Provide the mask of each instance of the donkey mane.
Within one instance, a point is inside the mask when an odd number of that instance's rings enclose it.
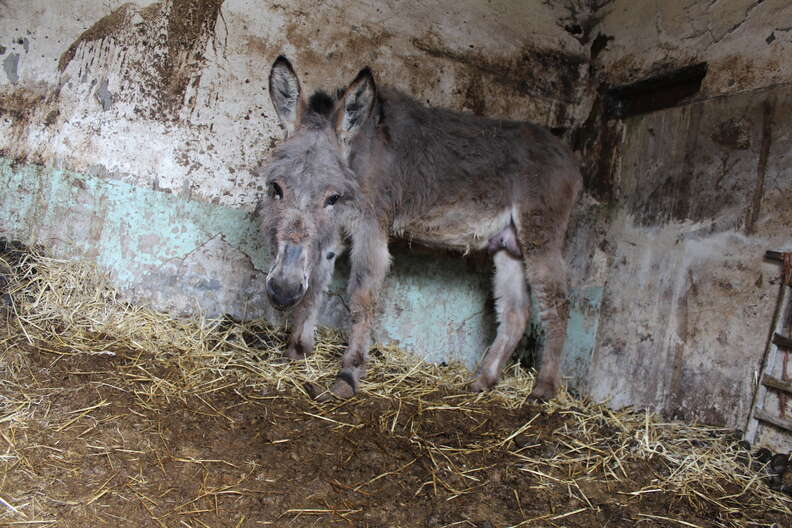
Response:
[[[331,96],[323,90],[317,90],[310,98],[308,102],[308,110],[313,113],[326,117],[330,116],[335,106],[336,99]]]
[[[343,97],[345,88],[337,88],[335,96],[329,94],[323,90],[316,90],[309,98],[307,107],[308,113],[319,117],[330,118],[335,108],[337,102]],[[384,108],[378,99],[376,105],[376,118],[378,123],[384,122]]]

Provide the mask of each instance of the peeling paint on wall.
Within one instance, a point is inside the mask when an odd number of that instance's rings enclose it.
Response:
[[[10,53],[3,61],[3,68],[6,74],[8,81],[12,84],[16,84],[19,79],[18,71],[17,71],[19,60],[19,55],[15,53]]]
[[[615,214],[606,237],[610,262],[601,311],[597,346],[590,370],[589,391],[596,399],[608,399],[613,406],[638,405],[656,409],[673,418],[742,427],[753,395],[753,377],[765,347],[777,296],[777,271],[762,261],[766,249],[792,249],[791,215],[792,185],[788,156],[792,123],[786,110],[792,101],[784,88],[771,88],[762,92],[715,99],[627,120]],[[756,195],[757,179],[776,196],[771,202],[764,191]],[[779,131],[768,144],[767,122]],[[777,200],[786,195],[786,206]]]
[[[0,232],[45,244],[60,254],[94,259],[137,299],[184,314],[195,311],[278,318],[263,302],[261,280],[268,259],[250,215],[262,190],[253,170],[283,136],[266,94],[266,73],[275,56],[285,52],[298,67],[306,90],[343,86],[363,65],[371,65],[379,83],[396,86],[425,102],[492,116],[534,120],[567,135],[585,156],[586,192],[574,215],[568,247],[572,308],[563,371],[573,387],[612,404],[648,406],[674,417],[740,426],[747,409],[752,370],[761,354],[776,272],[760,261],[765,249],[792,249],[790,101],[792,33],[777,21],[792,18],[792,6],[785,0],[744,0],[648,2],[559,0],[532,2],[462,0],[454,3],[357,0],[282,3],[241,0],[30,1],[0,4],[0,180],[13,190],[0,197]],[[459,359],[473,366],[493,335],[488,270],[468,260],[399,249],[385,293],[378,339],[402,344],[437,362]],[[709,64],[699,92],[672,108],[619,121],[608,117],[597,92],[703,62]],[[343,280],[338,277],[321,315],[326,324],[344,324]]]
[[[11,191],[0,196],[0,233],[45,246],[58,255],[91,257],[123,290],[130,301],[179,314],[201,313],[211,317],[227,314],[240,319],[263,317],[283,325],[283,315],[271,308],[264,294],[264,279],[270,262],[254,217],[245,211],[186,199],[121,182],[71,172],[15,163],[0,157],[0,186]],[[401,345],[429,361],[442,362],[460,361],[473,369],[494,336],[489,274],[480,273],[471,262],[457,256],[417,250],[400,253],[385,284],[375,336],[380,343]],[[347,267],[341,265],[331,286],[329,300],[321,311],[320,323],[330,326],[347,327],[349,317],[346,296]],[[580,349],[591,329],[574,327],[571,342]]]
[[[265,313],[275,319],[275,314],[266,312],[262,282],[266,257],[256,225],[245,211],[187,200],[125,183],[70,172],[14,163],[0,158],[0,182],[9,192],[0,197],[0,232],[47,247],[56,254],[91,257],[103,269],[111,273],[116,284],[129,291],[133,299],[179,313],[191,313],[197,310],[214,311],[225,308],[236,317],[248,317]],[[229,266],[244,260],[237,273],[229,274]],[[212,289],[208,284],[220,284]]]

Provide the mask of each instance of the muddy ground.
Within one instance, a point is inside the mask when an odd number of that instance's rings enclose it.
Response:
[[[792,527],[792,497],[776,490],[792,488],[792,466],[786,456],[746,449],[736,432],[699,425],[665,421],[639,410],[618,410],[563,393],[543,405],[525,401],[534,380],[531,373],[514,364],[492,392],[475,395],[465,392],[471,374],[459,365],[429,365],[398,349],[375,349],[360,394],[351,400],[319,403],[313,396],[331,383],[345,345],[341,334],[323,329],[317,336],[317,352],[305,361],[289,362],[283,356],[286,333],[265,323],[175,318],[128,304],[93,266],[43,257],[20,246],[0,254],[0,526],[221,528],[346,526],[370,528],[463,527],[784,527]]]
[[[516,410],[446,391],[441,387],[412,402],[370,392],[345,403],[317,404],[297,387],[262,389],[227,376],[220,384],[206,378],[205,390],[175,391],[185,380],[178,358],[164,363],[115,343],[111,336],[90,336],[102,343],[101,350],[88,354],[50,343],[28,343],[24,335],[12,332],[3,337],[4,363],[0,385],[0,497],[20,514],[5,508],[0,525],[37,525],[79,527],[225,527],[296,526],[404,527],[611,526],[792,526],[786,515],[740,499],[741,491],[729,480],[721,482],[724,493],[719,501],[688,490],[668,491],[657,485],[673,471],[662,456],[626,456],[610,468],[591,466],[597,452],[583,447],[593,434],[602,439],[594,450],[619,449],[625,432],[614,429],[614,422],[596,418],[580,420],[586,409],[577,406],[525,405]],[[733,442],[726,432],[709,432],[713,442]]]

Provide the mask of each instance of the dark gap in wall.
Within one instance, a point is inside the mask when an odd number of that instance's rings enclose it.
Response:
[[[618,158],[622,135],[622,122],[617,119],[609,119],[607,115],[607,89],[606,85],[600,85],[590,113],[585,122],[573,130],[570,136],[570,142],[574,151],[578,152],[581,163],[581,170],[583,177],[585,190],[598,200],[607,203],[612,201],[614,193],[614,168]]]
[[[388,250],[396,259],[398,255],[417,255],[424,258],[435,259],[446,259],[457,260],[461,258],[465,265],[466,271],[473,273],[491,274],[493,270],[493,265],[492,256],[489,252],[482,250],[474,250],[461,254],[458,250],[444,249],[424,245],[418,242],[402,239],[395,238],[389,241]]]
[[[590,49],[590,61],[593,65],[595,63],[600,53],[606,48],[609,41],[614,40],[614,37],[603,33],[598,33],[597,37],[593,40]]]
[[[606,94],[606,115],[610,118],[621,118],[648,113],[672,107],[678,106],[700,91],[702,81],[706,75],[708,67],[707,62],[701,62],[627,85],[609,88]]]
[[[585,190],[598,200],[607,203],[611,201],[614,191],[613,178],[614,166],[621,140],[622,123],[615,119],[609,119],[607,112],[607,94],[609,88],[599,71],[598,58],[600,54],[614,38],[604,33],[600,33],[590,42],[590,54],[588,78],[590,91],[596,93],[586,120],[568,131],[563,131],[573,149],[579,155]],[[595,11],[600,8],[595,6]]]

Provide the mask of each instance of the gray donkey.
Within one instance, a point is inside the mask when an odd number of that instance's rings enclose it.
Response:
[[[267,186],[267,196],[260,205],[264,229],[270,238],[275,261],[266,279],[266,294],[277,309],[295,308],[293,330],[288,342],[288,357],[300,359],[313,350],[317,312],[338,256],[350,244],[351,275],[348,286],[352,324],[348,347],[330,393],[342,398],[354,396],[365,373],[377,298],[390,264],[389,238],[404,238],[424,245],[461,251],[486,250],[493,253],[496,308],[499,323],[497,335],[480,366],[470,389],[480,391],[491,388],[523,335],[530,317],[532,290],[546,338],[543,359],[532,398],[553,399],[560,382],[559,365],[567,322],[566,273],[562,250],[570,212],[582,183],[577,161],[569,149],[545,129],[531,123],[488,119],[443,109],[427,107],[395,89],[377,89],[371,71],[366,67],[335,99],[320,90],[305,101],[298,77],[287,59],[279,56],[271,68],[269,83],[270,97],[287,137],[273,152],[271,160],[260,169]]]

